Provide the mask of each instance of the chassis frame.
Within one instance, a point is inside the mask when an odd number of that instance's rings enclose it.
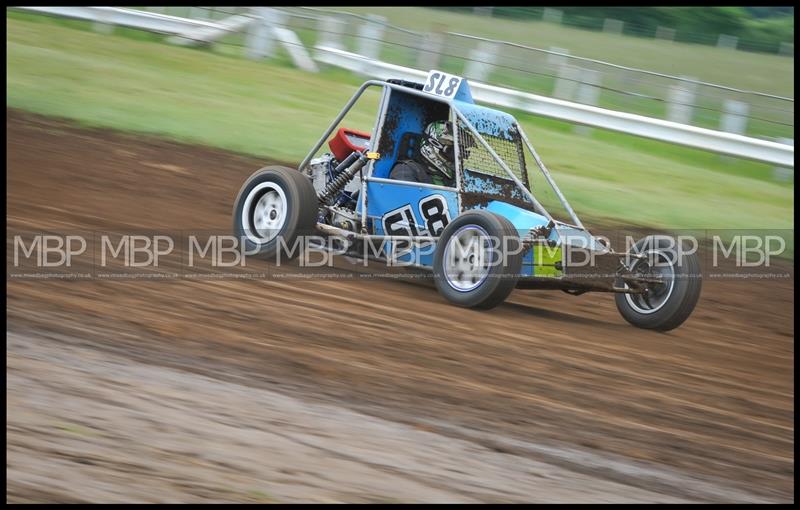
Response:
[[[620,253],[613,250],[586,229],[563,194],[517,120],[513,118],[513,125],[519,134],[523,145],[535,162],[538,169],[572,220],[572,224],[557,221],[536,198],[533,193],[508,166],[459,108],[453,98],[440,97],[417,89],[417,84],[400,80],[368,80],[359,87],[299,165],[298,170],[308,175],[309,163],[366,91],[371,88],[381,88],[379,108],[368,151],[377,152],[390,96],[396,91],[430,101],[437,101],[448,106],[453,127],[460,122],[499,166],[536,213],[545,217],[549,222],[544,230],[532,231],[520,237],[525,249],[538,245],[553,246],[554,240],[546,235],[554,231],[558,234],[557,243],[567,250],[576,248],[566,241],[561,229],[581,233],[588,243],[579,248],[588,252],[596,263],[591,267],[570,264],[566,252],[562,252],[562,274],[556,277],[526,276],[517,281],[517,288],[560,289],[574,295],[590,291],[597,291],[634,294],[641,293],[648,283],[660,283],[651,277],[633,272],[631,260],[647,257],[642,254],[632,252]],[[362,174],[360,195],[360,231],[349,230],[321,222],[316,223],[316,228],[322,233],[342,236],[349,240],[388,240],[414,243],[425,242],[438,242],[438,236],[411,236],[376,234],[367,232],[369,205],[367,189],[369,183],[393,183],[398,182],[373,175],[374,161],[368,161]],[[455,190],[458,198],[458,216],[472,208],[464,208],[463,199],[464,189],[463,168],[459,147],[459,136],[454,136],[455,188],[417,182],[413,185],[434,190]]]

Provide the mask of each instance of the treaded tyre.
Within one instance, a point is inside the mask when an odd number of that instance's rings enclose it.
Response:
[[[648,285],[645,294],[633,294],[619,293],[615,295],[616,305],[622,317],[632,325],[645,329],[668,331],[677,327],[687,320],[694,309],[699,298],[702,282],[699,259],[696,253],[687,254],[675,249],[675,241],[661,236],[648,236],[638,241],[632,251],[648,255],[647,259],[633,259],[632,270],[660,277],[665,283]]]
[[[522,262],[521,243],[517,231],[508,219],[484,210],[474,210],[463,213],[447,226],[441,234],[434,255],[434,280],[439,293],[446,299],[457,306],[482,309],[490,309],[503,302],[514,289],[519,278]]]
[[[296,257],[301,251],[292,249],[298,236],[311,234],[316,224],[318,205],[316,193],[310,180],[297,170],[280,166],[267,166],[254,173],[242,186],[235,200],[233,211],[233,222],[234,232],[237,237],[244,240],[244,246],[247,254],[255,254],[260,258],[271,259],[275,257],[281,238],[287,248],[280,254],[288,259]]]

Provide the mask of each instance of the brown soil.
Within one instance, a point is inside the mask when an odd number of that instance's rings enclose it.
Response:
[[[506,303],[487,313],[451,307],[430,286],[383,280],[144,280],[7,281],[8,346],[7,501],[246,501],[275,498],[280,500],[523,501],[794,501],[793,278],[770,280],[707,280],[695,313],[683,326],[667,334],[640,330],[623,322],[609,294],[591,293],[575,297],[556,291],[516,291]],[[62,231],[229,230],[232,202],[243,180],[266,162],[213,149],[80,127],[58,120],[7,110],[7,228]],[[274,420],[290,403],[271,413],[265,403],[242,409],[232,403],[257,402],[271,394],[345,413],[332,434],[331,412],[318,411],[316,442],[280,445],[278,436],[314,426],[315,419]],[[321,472],[301,469],[344,449],[348,422],[367,445],[358,458],[332,470],[351,473],[320,484]],[[454,466],[467,465],[466,447],[446,448],[447,441],[467,442],[484,455],[461,471],[416,456],[415,463],[389,459],[388,452],[436,452],[435,443]],[[249,441],[276,441],[277,460],[236,464]],[[565,480],[560,489],[537,481],[530,463],[549,466]],[[266,483],[264,491],[237,479],[217,486],[210,482],[221,472],[246,476]],[[149,417],[138,430],[129,400],[141,392]],[[215,407],[228,413],[226,429],[183,425],[213,418]],[[185,459],[187,449],[200,456],[218,454],[218,466]],[[259,426],[258,411],[273,436],[249,437]],[[385,434],[396,442],[376,440],[387,423],[406,431]],[[435,435],[440,441],[415,437],[411,429]],[[168,405],[195,399],[207,415],[190,405]],[[237,386],[229,402],[222,385]],[[177,377],[195,378],[175,389]],[[156,436],[165,443],[143,447]],[[96,451],[93,459],[74,451]],[[77,425],[93,433],[75,433]],[[102,412],[91,405],[101,399]]]

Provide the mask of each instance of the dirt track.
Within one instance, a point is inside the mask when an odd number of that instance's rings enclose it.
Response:
[[[418,501],[794,501],[793,278],[789,280],[706,281],[697,310],[684,326],[665,335],[636,329],[622,321],[609,295],[587,294],[577,297],[551,291],[516,291],[505,304],[487,313],[450,307],[428,286],[388,281],[96,281],[8,281],[7,501],[251,501],[255,500]],[[232,200],[244,178],[266,162],[214,150],[75,127],[64,122],[8,111],[7,227],[46,230],[228,230]],[[251,453],[257,445],[270,460],[262,463]],[[203,427],[217,416],[225,416],[224,425]],[[212,484],[221,475],[228,483]]]

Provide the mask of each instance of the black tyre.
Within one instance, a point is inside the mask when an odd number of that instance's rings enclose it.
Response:
[[[520,239],[513,225],[505,218],[484,210],[474,210],[462,214],[444,228],[434,254],[434,280],[439,293],[453,304],[464,307],[490,309],[503,302],[514,289],[519,278],[522,261]]]
[[[235,200],[233,211],[233,220],[234,234],[244,241],[246,253],[251,254],[255,253],[259,258],[273,258],[277,252],[280,240],[288,249],[282,250],[281,257],[287,259],[295,258],[300,252],[299,248],[293,249],[298,236],[311,234],[316,224],[318,205],[316,193],[310,180],[297,170],[278,166],[268,166],[256,172],[244,183]]]
[[[632,294],[620,293],[615,295],[616,305],[623,318],[633,325],[641,328],[666,331],[676,328],[688,319],[695,307],[700,295],[702,282],[699,259],[696,253],[687,254],[677,248],[675,240],[661,236],[649,236],[639,241],[631,251],[647,255],[646,259],[631,259],[633,272],[661,279],[664,283],[648,284],[644,292],[640,294]]]

